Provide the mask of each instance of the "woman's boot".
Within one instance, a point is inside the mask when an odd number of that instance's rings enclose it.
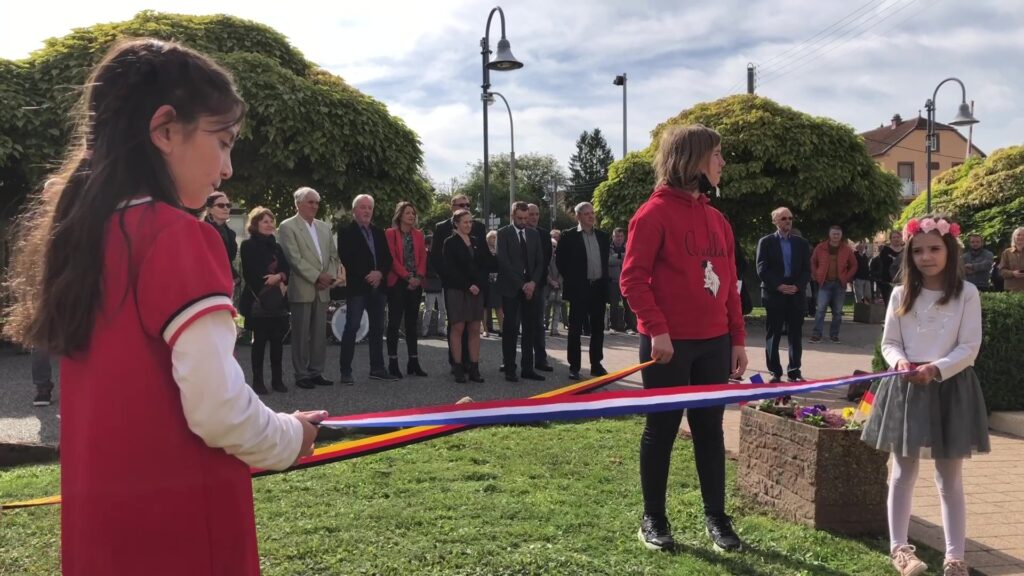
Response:
[[[397,378],[401,379],[403,376],[400,370],[397,357],[389,357],[388,372]]]
[[[423,377],[429,376],[421,367],[418,361],[418,356],[410,356],[407,366],[407,374]]]
[[[453,365],[453,371],[454,378],[456,383],[467,383],[466,375],[465,371],[461,363]]]
[[[479,383],[485,382],[484,378],[481,375],[479,369],[479,362],[471,362],[469,369],[469,379],[474,382]]]
[[[283,381],[282,371],[282,367],[280,363],[271,363],[271,386],[274,391],[279,392],[287,392],[288,390]]]
[[[262,368],[254,368],[251,386],[258,395],[265,395],[269,393],[264,384],[263,372]]]

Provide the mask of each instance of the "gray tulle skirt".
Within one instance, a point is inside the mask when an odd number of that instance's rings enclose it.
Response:
[[[969,457],[974,453],[990,453],[987,412],[979,381],[973,367],[968,368],[944,381],[920,385],[903,381],[900,377],[887,377],[871,386],[874,397],[873,407],[862,434],[862,440],[874,447],[904,457],[940,459]]]

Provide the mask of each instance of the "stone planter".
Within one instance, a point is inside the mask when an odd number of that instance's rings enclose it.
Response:
[[[745,406],[741,414],[738,482],[743,493],[781,518],[806,524],[815,528],[846,534],[886,534],[887,462],[889,454],[875,450],[859,440],[860,431],[819,428]]]

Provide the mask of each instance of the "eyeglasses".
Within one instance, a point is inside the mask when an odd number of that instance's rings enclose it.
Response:
[[[231,209],[232,205],[229,203],[217,203],[213,204],[213,206],[218,208],[225,209]]]
[[[784,221],[790,221],[795,219],[791,216],[781,216],[777,218],[779,219],[777,220]]]
[[[468,208],[470,207],[470,203],[466,202],[464,203],[457,203],[453,204],[454,207],[461,208]]]

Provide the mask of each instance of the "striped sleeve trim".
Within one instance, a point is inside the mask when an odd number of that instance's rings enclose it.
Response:
[[[172,316],[167,323],[162,333],[164,339],[172,349],[178,338],[189,325],[206,314],[216,311],[223,310],[230,311],[233,317],[236,312],[231,300],[228,296],[221,294],[215,294],[202,297],[185,306]]]

